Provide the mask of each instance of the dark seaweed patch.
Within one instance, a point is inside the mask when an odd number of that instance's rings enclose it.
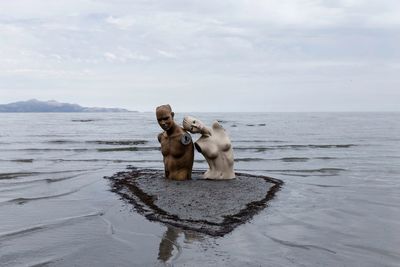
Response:
[[[54,144],[67,144],[78,143],[77,141],[69,140],[49,140],[51,141],[47,141],[47,143]]]
[[[103,145],[131,145],[129,146],[136,145],[142,145],[148,143],[148,141],[146,140],[107,140],[105,141],[101,140],[97,140],[95,141],[86,141],[86,143],[100,144]]]
[[[334,157],[315,157],[314,159],[329,160],[334,159],[338,159]]]
[[[286,158],[282,158],[279,160],[286,162],[306,162],[310,159],[309,158],[303,157],[284,157]]]
[[[142,163],[159,162],[162,162],[162,160],[130,160],[112,159],[53,159],[49,161],[56,162],[105,162],[122,163],[126,162],[127,163],[135,162]]]
[[[319,172],[320,173],[324,173],[337,172],[346,171],[346,169],[338,168],[321,168],[319,169],[305,169],[301,170],[297,169],[293,169],[275,170],[268,170],[271,171],[290,172],[308,173],[315,173]]]
[[[263,161],[266,159],[260,158],[237,158],[233,161],[238,162],[252,162],[259,161]]]
[[[75,122],[92,122],[97,120],[94,119],[73,119],[70,121]]]
[[[13,162],[26,163],[31,163],[35,160],[31,159],[16,159],[12,160],[9,160]]]
[[[235,140],[232,142],[237,143],[264,143],[268,141],[264,140]],[[269,142],[271,142],[270,140]]]
[[[337,175],[341,172],[346,171],[346,169],[338,168],[322,168],[318,169],[285,169],[269,170],[265,170],[269,172],[280,173],[286,175],[296,176],[307,177],[311,175],[328,176],[335,176]]]
[[[155,151],[160,150],[160,147],[119,147],[117,148],[100,148],[96,150],[99,152],[110,152],[127,151]]]
[[[251,150],[259,152],[263,152],[269,150],[290,149],[296,150],[309,149],[321,149],[342,148],[349,148],[357,145],[353,144],[341,144],[323,145],[319,145],[309,144],[307,145],[279,145],[273,146],[253,147],[236,147],[233,149],[240,150]]]
[[[38,173],[32,172],[16,172],[12,173],[0,173],[0,180],[4,179],[12,179],[16,178],[29,176],[37,174]]]
[[[349,148],[357,145],[352,144],[321,144],[319,145],[310,144],[306,145],[280,145],[275,147],[283,149],[287,148],[291,149],[295,149],[314,148]]]
[[[18,151],[35,152],[42,152],[59,151],[67,151],[80,152],[84,152],[89,150],[90,149],[82,148],[70,148],[72,149],[64,148],[32,148],[29,148],[25,149],[17,149]]]

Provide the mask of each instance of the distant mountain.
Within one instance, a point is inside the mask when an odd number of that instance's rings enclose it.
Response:
[[[41,101],[34,99],[32,99],[27,101],[23,101],[0,105],[0,112],[132,112],[126,109],[116,108],[112,108],[90,107],[83,107],[77,104],[61,103],[53,100],[47,101]]]

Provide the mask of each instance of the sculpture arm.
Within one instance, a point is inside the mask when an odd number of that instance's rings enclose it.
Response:
[[[205,126],[200,129],[200,134],[203,136],[211,136],[211,131]]]

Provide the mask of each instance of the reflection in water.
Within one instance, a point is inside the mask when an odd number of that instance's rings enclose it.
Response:
[[[158,259],[164,262],[168,261],[171,258],[175,243],[180,233],[179,229],[168,227],[161,241],[159,246],[159,250]]]
[[[191,243],[196,240],[201,240],[204,238],[200,234],[195,232],[189,231],[180,230],[180,229],[172,227],[167,227],[167,230],[163,236],[163,237],[160,243],[159,248],[158,260],[160,260],[164,262],[166,262],[172,257],[174,248],[175,246],[178,251],[177,257],[178,256],[179,256],[181,249],[178,243],[176,242],[180,234],[183,232],[185,240],[183,241],[186,243]]]

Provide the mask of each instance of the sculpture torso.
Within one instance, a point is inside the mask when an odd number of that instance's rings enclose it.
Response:
[[[170,179],[179,180],[184,180],[191,179],[191,175],[193,164],[194,154],[194,150],[192,141],[187,139],[189,135],[184,131],[181,127],[177,126],[175,131],[171,134],[167,134],[167,132],[160,133],[158,137],[159,141],[161,145],[161,152],[162,152],[166,178]],[[182,139],[186,137],[186,140]]]
[[[204,175],[204,178],[209,179],[230,179],[235,178],[235,174],[233,169],[234,161],[234,157],[231,142],[228,136],[225,132],[223,128],[217,128],[213,127],[211,131],[211,135],[203,135],[197,140],[195,144],[196,148],[199,152],[203,154],[208,163],[209,168]]]

